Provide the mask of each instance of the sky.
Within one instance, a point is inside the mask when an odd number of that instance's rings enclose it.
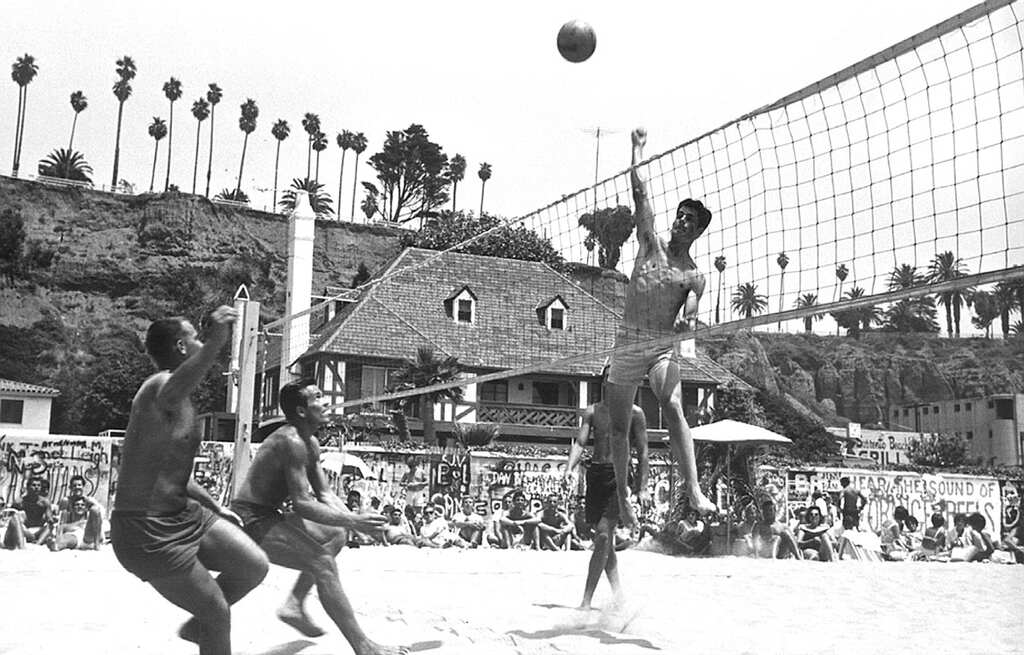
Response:
[[[342,152],[333,139],[343,129],[365,132],[370,144],[359,165],[360,180],[373,180],[373,171],[364,161],[381,147],[386,132],[420,122],[449,156],[460,152],[468,161],[467,177],[457,190],[459,208],[479,209],[481,184],[476,174],[481,162],[491,163],[493,176],[486,186],[485,209],[506,216],[518,216],[594,182],[596,142],[592,128],[603,127],[599,167],[602,178],[624,169],[628,162],[629,130],[639,124],[649,128],[648,153],[666,150],[838,70],[971,6],[962,0],[830,2],[822,0],[763,3],[631,2],[305,2],[289,12],[283,5],[258,2],[40,2],[7,4],[0,30],[0,57],[9,62],[26,52],[35,56],[41,70],[30,88],[21,170],[34,174],[36,162],[56,147],[66,147],[73,115],[67,98],[75,90],[84,91],[90,105],[80,116],[74,144],[93,167],[96,184],[110,184],[117,103],[111,91],[116,58],[128,53],[139,65],[133,94],[125,106],[120,174],[144,191],[149,185],[154,145],[146,130],[154,115],[168,119],[169,108],[161,87],[171,75],[182,81],[185,93],[176,105],[171,182],[191,191],[196,132],[190,106],[215,81],[226,93],[216,115],[213,190],[235,186],[243,138],[237,126],[240,103],[252,97],[260,108],[257,130],[249,140],[242,185],[258,208],[271,205],[275,144],[269,128],[280,117],[291,123],[292,135],[282,146],[279,187],[305,175],[305,141],[300,122],[304,112],[318,112],[332,145],[321,155],[320,179],[335,198]],[[554,44],[559,25],[574,18],[593,25],[598,47],[592,59],[577,65],[561,60]],[[18,89],[10,80],[0,87],[0,171],[10,170]],[[349,207],[354,153],[348,152],[342,206]],[[162,190],[167,142],[161,142],[156,177]],[[209,121],[204,124],[200,160],[206,159]]]
[[[864,0],[858,3],[809,0],[778,2],[547,2],[489,3],[456,1],[367,3],[307,2],[289,12],[279,4],[228,2],[38,2],[9,4],[0,28],[0,60],[31,53],[41,69],[30,87],[21,171],[34,174],[37,161],[56,147],[66,147],[73,115],[67,98],[80,89],[90,101],[79,119],[74,143],[93,167],[96,186],[110,184],[118,103],[111,92],[117,58],[130,54],[139,66],[133,94],[125,105],[119,177],[148,190],[154,151],[147,127],[155,115],[167,119],[170,110],[161,86],[172,75],[183,82],[183,96],[175,106],[171,183],[191,191],[197,127],[189,109],[214,81],[225,90],[217,111],[212,193],[236,186],[243,136],[238,127],[239,105],[252,97],[260,109],[256,132],[250,137],[241,185],[257,209],[270,209],[276,142],[269,131],[277,118],[289,121],[293,134],[281,147],[279,190],[306,173],[306,143],[300,120],[305,112],[318,113],[331,144],[321,156],[319,178],[333,198],[338,196],[341,152],[334,139],[342,129],[366,133],[369,145],[358,165],[359,180],[375,179],[366,159],[381,147],[387,131],[421,123],[449,157],[460,152],[468,161],[467,176],[458,189],[458,208],[477,210],[481,203],[480,163],[492,165],[483,205],[488,212],[507,217],[521,216],[593,184],[596,170],[601,180],[624,170],[629,163],[629,131],[640,124],[648,129],[647,155],[671,150],[973,6],[962,0]],[[588,22],[598,35],[595,55],[579,65],[563,61],[554,46],[559,27],[569,19]],[[17,86],[0,82],[0,171],[8,172],[12,158]],[[344,218],[348,218],[355,165],[349,151],[341,196]],[[210,120],[201,133],[198,191],[203,190]],[[168,139],[162,140],[156,167],[156,189],[163,190]],[[820,285],[832,285],[831,262],[812,264]],[[765,242],[761,265],[771,276],[777,244]],[[730,275],[750,277],[733,263],[754,256],[730,252]],[[599,126],[603,134],[597,159],[595,131]],[[835,329],[827,318],[821,330]]]

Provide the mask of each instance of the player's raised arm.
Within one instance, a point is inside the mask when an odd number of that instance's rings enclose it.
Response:
[[[202,381],[207,371],[215,362],[218,354],[229,338],[233,324],[238,316],[236,310],[228,306],[220,306],[210,314],[210,327],[206,342],[196,352],[189,355],[181,364],[177,366],[158,392],[157,399],[158,405],[165,409],[177,406],[189,397]],[[194,327],[186,323],[185,339],[195,339]]]
[[[653,247],[656,236],[654,229],[654,217],[649,198],[645,180],[641,176],[637,165],[643,160],[643,149],[646,143],[647,134],[645,128],[638,127],[631,133],[632,147],[632,153],[630,174],[635,208],[634,220],[637,230],[637,236],[642,248],[648,249]]]
[[[578,467],[589,438],[594,412],[594,407],[592,405],[587,407],[582,417],[581,425],[571,445],[568,462],[565,472],[564,477],[568,478],[573,475]]]

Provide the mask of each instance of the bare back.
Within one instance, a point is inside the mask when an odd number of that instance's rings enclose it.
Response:
[[[591,463],[612,463],[611,437],[612,431],[610,413],[607,406],[604,402],[598,402],[593,407],[593,413],[590,419],[590,439],[593,449]],[[638,444],[637,439],[646,439],[646,422],[642,410],[634,404],[631,425],[629,432],[631,445],[635,448]]]
[[[192,473],[194,459],[200,443],[200,435],[192,402],[187,399],[168,407],[160,407],[157,397],[171,376],[170,372],[162,371],[151,376],[143,383],[133,399],[127,431],[123,441],[114,508],[122,511],[171,512],[180,510],[186,504],[186,488]]]

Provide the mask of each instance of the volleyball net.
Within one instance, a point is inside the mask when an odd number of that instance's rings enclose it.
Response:
[[[706,231],[689,250],[707,285],[698,309],[697,337],[939,294],[966,294],[966,289],[1022,278],[1024,267],[1024,1],[993,0],[979,5],[827,77],[639,164],[638,172],[646,182],[658,234],[667,242],[678,203],[687,197],[700,200],[714,214]],[[569,267],[471,255],[486,240],[507,238],[510,230],[529,230],[548,240],[564,262],[592,262],[629,276],[638,255],[628,151],[622,150],[624,171],[442,251],[408,250],[390,268],[357,289],[337,294],[299,317],[344,305],[324,329],[335,330],[360,312],[387,315],[386,320],[351,322],[335,337],[313,334],[313,347],[346,354],[345,339],[377,344],[376,356],[414,358],[419,345],[453,356],[489,348],[496,354],[483,362],[467,356],[459,362],[480,375],[398,391],[385,383],[373,393],[338,403],[341,408],[540,372],[596,375],[615,348],[614,330],[622,315],[622,286],[581,276]],[[681,337],[669,335],[647,338],[642,347],[670,344]],[[288,318],[264,327],[266,336]]]

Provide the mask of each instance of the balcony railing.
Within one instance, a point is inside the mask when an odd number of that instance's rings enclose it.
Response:
[[[535,426],[576,428],[578,423],[579,410],[575,408],[532,405],[523,405],[487,402],[478,402],[476,422],[498,423]]]

